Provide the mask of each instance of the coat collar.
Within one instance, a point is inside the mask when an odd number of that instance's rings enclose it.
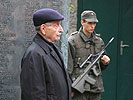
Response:
[[[44,39],[41,35],[37,33],[34,38],[33,41],[39,45],[45,52],[47,54],[51,52],[51,50],[48,45],[47,43],[48,41]],[[46,43],[46,41],[47,41],[47,42]],[[47,46],[46,47],[46,45],[47,45]]]
[[[45,52],[47,54],[51,54],[53,58],[57,61],[58,64],[62,66],[63,64],[64,66],[63,60],[62,53],[61,55],[61,50],[57,48],[57,47],[54,43],[51,43],[45,39],[39,34],[37,33],[33,40],[33,41],[39,45]],[[53,48],[54,46],[56,50],[57,49],[57,52],[55,53],[54,49]],[[58,55],[56,54],[58,52]],[[60,63],[60,61],[61,61],[61,62]]]

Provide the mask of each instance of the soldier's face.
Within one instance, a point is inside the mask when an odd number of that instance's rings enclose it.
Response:
[[[94,30],[96,26],[96,22],[88,22],[85,21],[81,22],[81,23],[83,27],[83,31],[85,31],[85,33],[89,33],[87,34],[93,33]]]
[[[55,41],[60,39],[61,34],[63,31],[62,26],[59,24],[62,22],[58,21],[54,21],[49,23],[51,24],[49,25],[45,25],[44,32],[45,30],[44,34],[45,32],[44,37],[44,38],[50,42],[54,43]]]

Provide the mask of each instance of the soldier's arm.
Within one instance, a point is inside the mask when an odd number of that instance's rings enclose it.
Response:
[[[107,55],[107,54],[106,50],[103,56],[100,61],[100,65],[102,70],[106,69],[107,68],[110,61],[110,59]],[[102,39],[100,39],[101,47],[101,51],[104,47],[104,43]]]

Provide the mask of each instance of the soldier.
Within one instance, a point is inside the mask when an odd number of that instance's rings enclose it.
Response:
[[[88,64],[85,65],[81,68],[79,67],[87,57],[91,54],[96,54],[100,52],[103,48],[104,47],[104,43],[102,39],[101,39],[99,34],[96,34],[96,32],[94,30],[98,21],[97,16],[96,18],[96,14],[94,11],[86,10],[87,11],[83,11],[83,12],[81,15],[81,25],[82,25],[79,31],[72,33],[68,40],[69,41],[68,44],[69,44],[68,47],[68,71],[72,81],[76,79],[84,70]],[[96,80],[96,83],[94,84],[90,84],[92,83],[85,82],[84,86],[85,92],[83,93],[78,92],[76,89],[72,89],[72,99],[75,100],[101,100],[101,92],[105,91],[104,90],[102,78],[102,73],[98,74],[100,75],[95,75],[93,71],[94,70],[90,70],[89,74],[88,72],[89,77],[90,77]],[[100,60],[99,60],[95,66],[96,66],[98,72],[102,71],[102,70],[106,69],[110,61],[110,58],[106,55],[104,54]]]

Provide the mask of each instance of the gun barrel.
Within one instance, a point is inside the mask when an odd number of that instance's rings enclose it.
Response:
[[[103,50],[105,50],[108,46],[114,39],[114,38],[113,36],[104,48]]]
[[[110,44],[114,39],[114,38],[113,36],[109,42]]]

